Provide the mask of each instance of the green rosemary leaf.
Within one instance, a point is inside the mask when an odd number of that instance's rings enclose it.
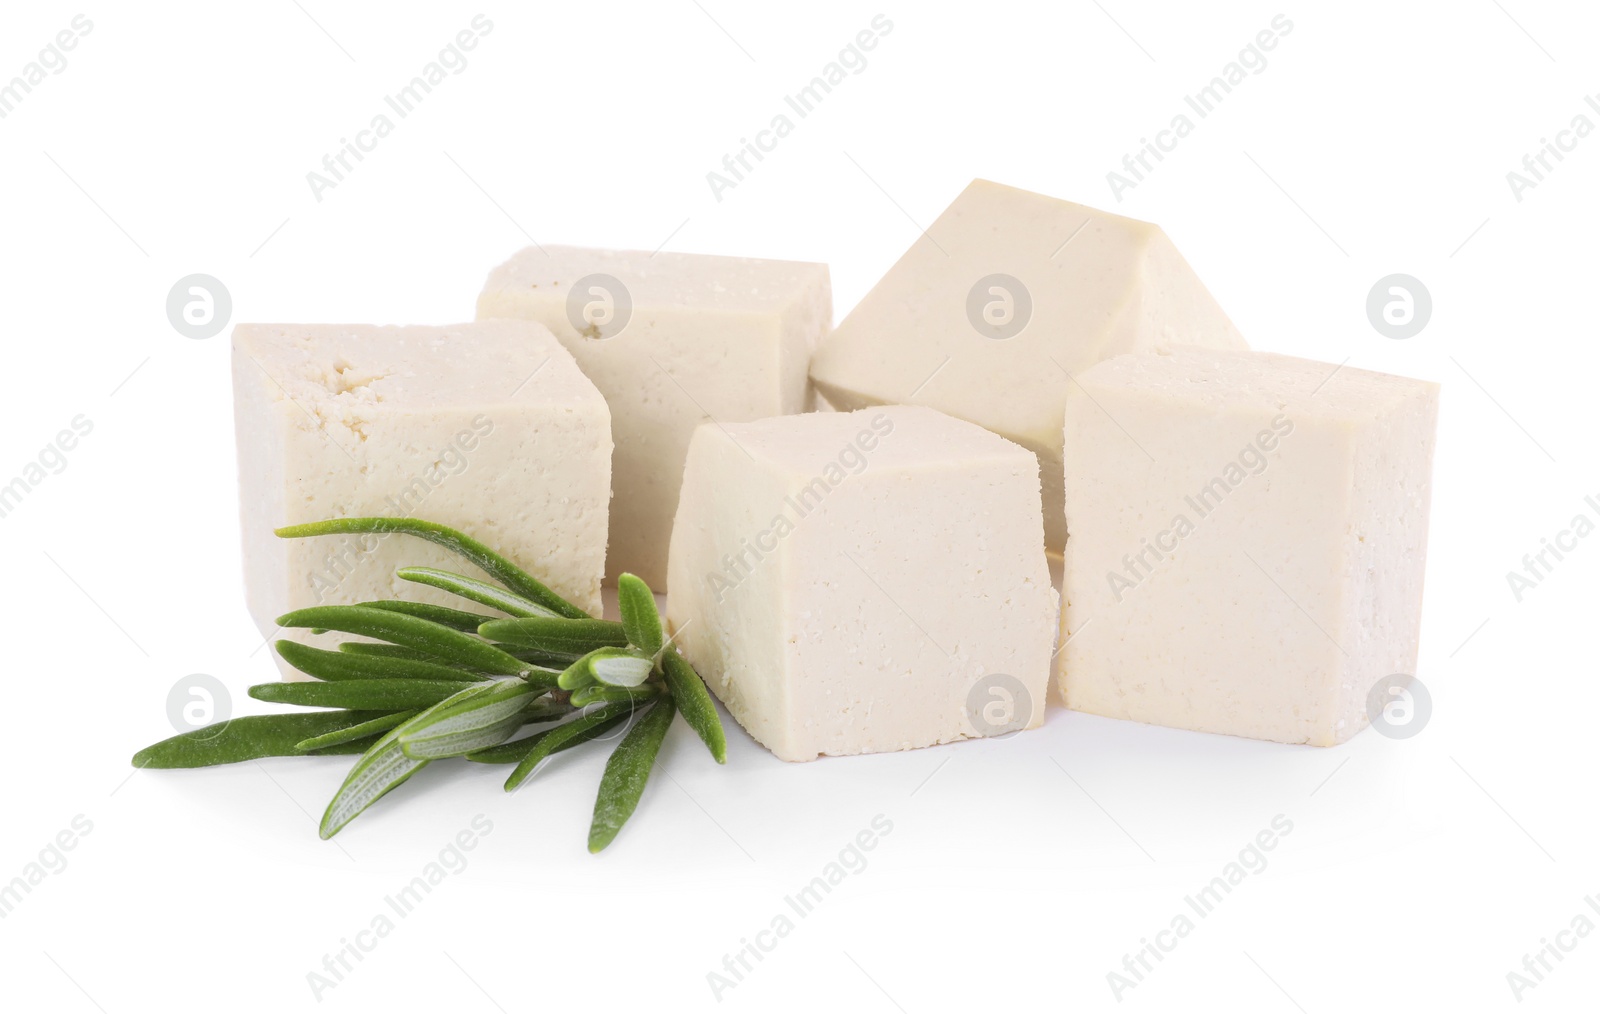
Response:
[[[309,707],[354,708],[389,711],[428,707],[446,699],[462,689],[462,681],[392,679],[321,682],[269,683],[249,687],[249,696],[263,701]]]
[[[362,740],[376,741],[379,735],[420,714],[420,710],[408,710],[385,715],[306,739],[296,744],[297,750],[310,751],[345,745]]]
[[[432,621],[468,633],[474,633],[481,624],[495,618],[490,616],[427,603],[399,600],[374,600],[357,604],[373,608],[385,609]]]
[[[540,762],[553,753],[564,743],[614,718],[625,717],[633,711],[633,705],[625,703],[606,705],[589,712],[538,737],[538,741],[522,759],[507,780],[504,787],[508,792],[517,789],[533,772]]]
[[[279,640],[274,644],[278,654],[293,667],[320,680],[331,681],[395,678],[470,681],[483,679],[479,674],[435,663],[402,658],[369,656],[338,651],[329,651],[286,640]]]
[[[531,666],[524,671],[522,679],[542,692],[558,689],[560,672],[557,670]]]
[[[489,764],[519,764],[539,743],[541,739],[566,726],[559,726],[554,729],[542,730],[530,736],[466,754],[465,759],[471,762]],[[600,737],[628,719],[630,712],[623,710],[611,715],[602,721],[586,727],[578,733],[564,737],[560,743],[549,750],[547,756],[557,754]]]
[[[544,692],[518,679],[510,679],[488,684],[484,689],[470,688],[445,701],[399,730],[398,739],[405,754],[414,759],[442,759],[495,745],[510,737],[523,723],[523,715],[533,698]]]
[[[590,652],[576,660],[558,675],[557,684],[560,689],[570,691],[576,691],[595,682],[593,675],[588,666],[589,658],[594,652]]]
[[[552,652],[528,648],[501,642],[491,642],[494,646],[523,661],[539,666],[553,669],[558,672],[564,669],[586,652]]]
[[[608,759],[596,800],[588,842],[589,851],[596,854],[610,844],[633,813],[642,795],[661,745],[674,715],[673,699],[669,696],[659,700],[627,734]]]
[[[140,750],[132,759],[133,766],[141,768],[190,768],[232,763],[266,757],[303,755],[299,744],[310,737],[319,737],[359,726],[382,715],[376,711],[336,711],[239,717],[171,737]]]
[[[387,641],[437,656],[451,664],[501,675],[517,675],[528,667],[525,663],[471,635],[431,621],[387,610],[361,606],[315,606],[294,611],[278,618],[277,623],[284,627],[322,627]]]
[[[443,590],[480,604],[489,606],[516,617],[557,617],[557,613],[540,604],[487,582],[464,576],[427,567],[404,567],[396,570],[396,577]],[[485,617],[485,621],[493,618]]]
[[[460,757],[472,752],[493,747],[502,743],[516,733],[523,723],[517,716],[493,724],[402,744],[402,750],[412,759],[433,760]]]
[[[428,761],[409,758],[403,752],[398,741],[396,729],[382,736],[357,762],[326,809],[319,828],[320,838],[329,839],[379,798],[401,784],[426,765]]]
[[[524,724],[541,724],[565,720],[575,714],[576,709],[569,704],[558,703],[548,697],[540,700],[529,706],[523,713],[522,717]]]
[[[361,755],[373,747],[383,734],[379,733],[366,736],[353,740],[306,752],[305,756]]]
[[[585,664],[594,680],[607,686],[629,688],[641,686],[653,672],[654,664],[651,657],[635,649],[619,648],[602,648],[587,655]]]
[[[726,763],[726,738],[715,704],[706,685],[691,665],[674,647],[667,650],[662,657],[664,673],[674,701],[687,722],[707,746],[717,763]]]
[[[585,619],[540,618],[535,617],[490,621],[480,626],[478,633],[489,640],[517,645],[542,651],[582,655],[598,647],[627,645],[629,639],[621,623],[612,621]]]
[[[294,538],[333,534],[402,533],[425,539],[461,555],[516,593],[566,617],[583,618],[589,614],[563,598],[509,560],[470,536],[442,525],[413,518],[366,517],[362,518],[342,518],[280,528],[275,532],[279,537]]]
[[[391,658],[427,662],[439,665],[446,665],[444,661],[437,656],[416,649],[394,644],[375,642],[348,641],[338,644],[339,651],[370,657]]]
[[[622,623],[629,643],[647,655],[654,657],[661,651],[664,641],[663,629],[654,596],[644,581],[632,574],[624,573],[619,577],[617,587]]]
[[[574,692],[598,682],[608,686],[633,687],[641,685],[653,672],[653,660],[634,649],[619,647],[602,647],[588,653],[574,662],[559,674],[555,684],[562,689]]]
[[[339,645],[339,651],[366,656],[403,659],[433,663],[437,665],[448,665],[444,661],[433,655],[399,645],[371,642],[347,641]],[[538,669],[558,673],[582,655],[544,652],[502,643],[492,643],[492,646]],[[483,673],[478,669],[470,669],[476,673]]]
[[[597,684],[589,685],[572,692],[570,700],[572,705],[579,708],[598,703],[617,702],[630,702],[641,703],[651,700],[660,695],[661,689],[658,684],[648,683],[635,688]]]
[[[531,736],[507,741],[497,745],[469,752],[463,756],[470,762],[488,764],[513,764],[519,762],[525,755],[548,731],[541,731]]]
[[[321,836],[325,839],[335,834],[377,799],[403,782],[428,762],[432,758],[409,756],[405,750],[403,739],[409,731],[425,728],[437,717],[461,714],[471,702],[487,699],[498,699],[509,693],[521,695],[520,704],[526,705],[528,691],[519,679],[474,684],[463,688],[458,683],[456,691],[395,727],[378,739],[352,770],[328,807],[320,826]],[[513,734],[514,726],[506,730],[505,735]]]

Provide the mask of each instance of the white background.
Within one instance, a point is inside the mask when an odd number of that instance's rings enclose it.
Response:
[[[942,1011],[1000,1002],[1025,1010],[1501,1010],[1520,1006],[1506,977],[1600,894],[1595,848],[1595,594],[1600,538],[1588,539],[1519,603],[1505,578],[1600,493],[1595,449],[1595,185],[1600,138],[1588,137],[1519,202],[1505,175],[1581,112],[1600,81],[1593,6],[1542,0],[1321,4],[982,3],[956,13],[911,3],[742,5],[727,0],[462,6],[264,0],[258,4],[8,5],[0,29],[0,81],[20,71],[81,10],[94,29],[0,124],[4,301],[0,482],[10,481],[80,412],[95,429],[0,527],[7,616],[0,883],[20,873],[80,814],[93,825],[0,925],[0,1002],[9,1010],[294,1009],[510,1011],[622,1006],[677,1010],[717,1006],[707,978],[880,813],[894,825],[856,872],[720,1000],[726,1010]],[[503,795],[500,770],[436,764],[328,843],[314,821],[347,768],[344,759],[287,759],[194,772],[129,772],[132,751],[169,733],[167,691],[191,672],[222,679],[239,714],[265,710],[243,691],[276,675],[242,606],[226,336],[190,341],[169,327],[163,301],[177,278],[202,271],[226,282],[237,320],[449,322],[468,318],[486,270],[531,239],[829,261],[840,317],[975,175],[1161,222],[1254,346],[1444,383],[1420,675],[1433,697],[1432,723],[1406,742],[1367,732],[1338,749],[1299,748],[1150,728],[1051,709],[1043,730],[1002,741],[786,766],[730,725],[730,762],[719,770],[680,723],[634,822],[601,858],[582,847],[603,752],[569,754],[524,793]],[[894,25],[867,62],[720,203],[704,178],[882,11]],[[494,24],[468,62],[319,203],[305,178],[482,11]],[[1142,183],[1115,200],[1105,176],[1282,12],[1295,26],[1274,53]],[[1119,1002],[1106,979],[1280,813],[1294,826],[1255,874]],[[318,1001],[307,979],[480,813],[493,825],[454,873]],[[1367,290],[1391,272],[1414,274],[1432,291],[1433,319],[1416,338],[1393,342],[1367,323]],[[1600,939],[1565,937],[1575,950],[1520,1001],[1526,1010],[1573,1011],[1600,987]]]

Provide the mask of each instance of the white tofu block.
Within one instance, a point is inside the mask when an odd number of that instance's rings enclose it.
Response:
[[[977,179],[937,219],[820,346],[811,366],[812,379],[828,401],[844,411],[887,402],[927,405],[988,428],[1038,453],[1044,481],[1046,536],[1050,551],[1060,553],[1065,537],[1061,514],[1063,408],[1075,376],[1103,358],[1177,342],[1243,350],[1246,343],[1162,230],[1153,224]]]
[[[925,408],[900,406],[845,413],[823,413],[699,428],[691,444],[671,546],[667,616],[680,646],[741,726],[784,760],[901,750],[1034,727],[1042,720],[1053,642],[1056,598],[1044,554],[1037,461],[1031,453],[978,427]]]
[[[1110,359],[1081,374],[1065,406],[1067,544],[1059,683],[1064,704],[1076,710],[1180,728],[1323,746],[1342,743],[1368,724],[1368,697],[1377,680],[1416,672],[1438,391],[1436,384],[1274,354],[1176,348]]]
[[[548,330],[531,322],[499,321],[439,327],[411,326],[241,324],[233,332],[233,363],[247,602],[262,634],[273,637],[275,616],[305,606],[399,597],[465,607],[461,599],[393,577],[400,565],[430,566],[478,576],[471,564],[441,548],[410,536],[334,536],[285,541],[272,534],[280,526],[348,516],[411,516],[455,527],[499,550],[576,605],[597,613],[604,565],[612,447],[607,403]],[[326,646],[334,637],[306,641]]]
[[[805,411],[809,405],[807,372],[810,356],[833,319],[828,269],[822,264],[668,253],[627,252],[548,246],[527,248],[492,272],[478,301],[477,317],[529,319],[545,324],[563,343],[611,404],[615,445],[608,580],[630,571],[658,590],[665,588],[668,545],[685,458],[693,429],[707,419],[726,424]]]

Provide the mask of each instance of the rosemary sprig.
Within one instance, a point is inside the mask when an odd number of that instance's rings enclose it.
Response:
[[[516,765],[504,787],[516,790],[551,755],[597,739],[642,713],[612,752],[600,785],[588,838],[591,853],[609,846],[637,806],[672,718],[681,712],[719,764],[725,762],[725,737],[711,694],[685,658],[666,639],[652,593],[632,574],[619,579],[620,623],[594,618],[485,545],[440,524],[405,518],[345,518],[277,530],[286,539],[332,534],[409,534],[446,547],[477,565],[498,584],[432,568],[402,567],[397,576],[496,610],[510,619],[431,604],[397,600],[299,609],[278,619],[281,626],[355,634],[373,640],[343,642],[335,652],[285,640],[274,645],[282,658],[315,681],[257,685],[249,693],[262,701],[344,710],[240,718],[170,738],[140,751],[133,759],[138,767],[197,767],[274,756],[362,754],[327,808],[319,832],[327,839],[430,762],[459,757],[478,763]],[[512,739],[529,725],[546,727],[529,736]]]

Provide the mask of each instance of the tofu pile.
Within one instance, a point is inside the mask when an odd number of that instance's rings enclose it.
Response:
[[[826,264],[551,246],[525,249],[489,273],[472,323],[447,326],[239,325],[233,341],[248,605],[265,635],[286,609],[398,596],[448,603],[445,594],[395,579],[397,565],[460,566],[418,540],[276,540],[274,527],[332,517],[404,514],[455,526],[494,546],[587,611],[600,615],[602,583],[632,572],[663,594],[673,640],[748,734],[784,761],[901,750],[1038,728],[1050,699],[1077,711],[1185,729],[1326,747],[1365,728],[1374,684],[1417,665],[1438,388],[1431,383],[1252,350],[1168,237],[1151,224],[981,180],[972,183],[835,329]],[[1049,555],[1062,556],[1061,596],[1051,584]]]

